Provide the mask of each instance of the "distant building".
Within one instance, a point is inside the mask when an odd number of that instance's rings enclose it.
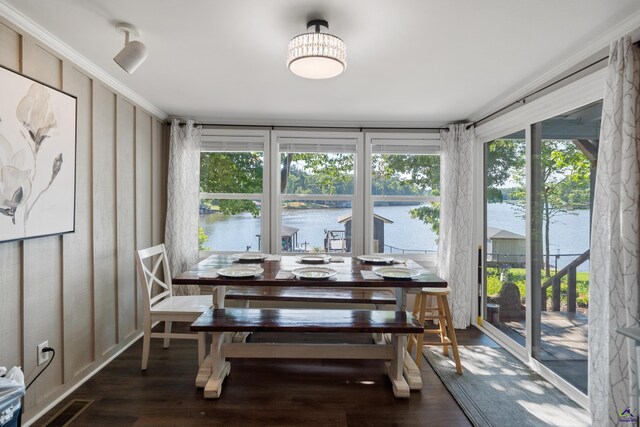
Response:
[[[510,264],[520,264],[525,262],[526,244],[526,237],[506,230],[491,227],[487,227],[487,261],[497,264],[507,263]]]
[[[294,251],[298,250],[297,233],[300,230],[297,228],[285,225],[282,225],[281,234],[281,240],[282,250],[286,252]]]
[[[394,222],[377,214],[374,214],[374,228],[373,235],[374,233],[373,252],[376,253],[380,253],[384,252],[384,223],[389,223],[390,224]],[[345,252],[351,252],[351,224],[352,214],[346,214],[338,217],[338,223],[345,225]]]

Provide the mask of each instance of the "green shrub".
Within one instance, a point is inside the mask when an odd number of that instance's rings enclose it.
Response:
[[[519,289],[523,304],[526,297],[526,270],[523,268],[510,268],[506,269],[492,268],[487,268],[486,286],[488,296],[496,296],[501,290],[503,283],[500,279],[500,273],[506,270],[506,275]],[[589,301],[589,272],[578,272],[576,275],[576,285],[577,305],[581,307],[588,307]],[[566,275],[562,280],[560,285],[561,303],[567,304],[567,291],[568,287]],[[546,289],[547,298],[552,298],[552,287]],[[543,282],[546,280],[543,273]]]
[[[199,251],[211,250],[208,246],[205,246],[206,241],[207,243],[208,237],[204,232],[202,228],[203,227],[199,227],[198,242],[198,247]]]

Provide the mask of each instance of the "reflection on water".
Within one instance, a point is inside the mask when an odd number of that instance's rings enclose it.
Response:
[[[255,218],[246,213],[229,216],[215,213],[200,215],[200,225],[209,239],[206,244],[211,250],[232,251],[259,250],[258,237],[261,233],[260,218]],[[419,220],[410,217],[409,211],[416,206],[376,206],[375,213],[394,222],[385,225],[385,245],[411,250],[437,250],[437,237],[428,225]],[[344,230],[344,225],[338,223],[338,217],[351,212],[350,208],[328,208],[326,209],[283,209],[283,225],[298,228],[298,247],[310,249],[323,247],[324,230]],[[576,211],[578,215],[562,214],[555,217],[551,227],[550,237],[552,253],[575,254],[584,252],[589,246],[589,237],[588,233],[589,211]],[[507,203],[487,204],[488,214],[488,225],[524,235],[525,231],[525,223],[520,211],[512,205]]]
[[[205,244],[210,250],[231,251],[245,251],[249,246],[252,251],[259,251],[258,238],[260,234],[260,218],[253,218],[249,213],[228,216],[217,213],[200,215],[200,225],[209,239]],[[436,236],[428,225],[419,220],[410,217],[409,211],[416,206],[383,206],[375,208],[377,214],[389,219],[394,223],[385,225],[385,243],[392,246],[412,250],[437,250]],[[351,213],[351,208],[328,208],[324,209],[282,209],[283,225],[298,228],[297,243],[298,247],[310,251],[314,248],[323,248],[325,230],[344,230],[344,225],[338,222],[338,217]]]

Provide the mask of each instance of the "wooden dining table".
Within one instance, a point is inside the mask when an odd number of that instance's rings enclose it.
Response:
[[[305,287],[320,286],[326,288],[362,287],[369,288],[395,288],[396,310],[406,310],[406,294],[422,287],[447,287],[447,282],[413,260],[405,260],[391,264],[376,264],[361,261],[355,257],[332,256],[330,262],[322,264],[309,264],[300,262],[299,257],[293,255],[271,256],[260,262],[246,264],[258,266],[264,270],[261,274],[251,278],[232,278],[221,276],[213,278],[218,269],[238,265],[238,260],[230,255],[212,255],[172,279],[173,284],[182,285],[199,285],[212,286],[214,293],[214,303],[216,307],[224,307],[224,287],[229,286],[237,287],[242,286],[261,287],[296,286]],[[298,268],[319,265],[330,268],[336,271],[336,275],[327,279],[313,279],[277,278],[279,271],[291,271]],[[392,266],[403,267],[418,270],[420,275],[410,280],[404,279],[391,279],[365,273],[366,277],[361,272],[370,272],[382,266]]]
[[[188,270],[172,278],[173,285],[193,285],[208,286],[212,288],[214,308],[225,308],[224,300],[226,287],[302,287],[311,288],[315,286],[325,288],[394,288],[396,299],[396,312],[406,312],[407,293],[417,293],[424,287],[447,287],[447,282],[413,260],[407,260],[394,264],[387,264],[387,266],[403,267],[418,270],[419,275],[411,279],[383,278],[372,272],[383,265],[364,262],[354,257],[332,256],[329,262],[321,265],[337,271],[333,277],[322,279],[300,279],[288,273],[298,268],[313,266],[302,262],[300,256],[288,255],[271,255],[263,261],[249,264],[264,269],[262,273],[250,278],[231,278],[216,274],[219,269],[238,265],[239,261],[235,257],[228,255],[212,255],[192,267]],[[411,390],[422,389],[422,381],[420,372],[412,358],[406,352],[406,343],[403,343],[402,354],[405,354],[404,363],[404,375]],[[208,366],[201,366],[198,378],[208,375]],[[196,384],[206,381],[196,379]],[[207,364],[206,358],[203,365]]]

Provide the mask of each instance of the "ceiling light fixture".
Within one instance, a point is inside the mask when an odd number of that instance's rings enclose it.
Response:
[[[128,73],[131,74],[146,60],[148,54],[146,46],[141,41],[130,41],[130,36],[140,37],[140,33],[136,28],[128,24],[121,23],[116,25],[116,31],[125,35],[125,47],[112,59]]]
[[[315,26],[315,31],[301,34],[291,39],[289,43],[287,64],[290,71],[299,76],[310,79],[323,79],[335,77],[343,72],[346,68],[346,44],[339,38],[331,34],[320,32],[320,27],[329,28],[327,20],[310,20],[307,25],[307,29]]]

